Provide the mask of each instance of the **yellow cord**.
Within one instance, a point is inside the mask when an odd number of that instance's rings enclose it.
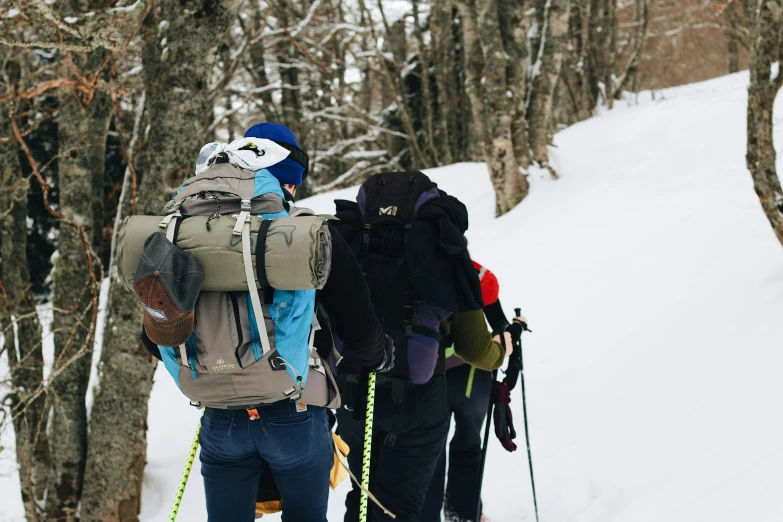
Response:
[[[198,425],[183,473],[177,492],[177,494],[171,509],[168,521],[171,522],[175,522],[178,512],[186,487],[189,477],[198,449],[199,444],[198,439],[201,427],[201,423],[200,420]]]
[[[368,496],[366,492],[369,488],[372,439],[376,380],[376,376],[375,372],[369,372],[366,406],[365,431],[363,454],[362,459],[362,488],[360,500],[359,522],[367,522]]]

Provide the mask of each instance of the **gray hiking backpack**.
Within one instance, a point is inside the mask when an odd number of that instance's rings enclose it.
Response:
[[[189,339],[179,347],[159,346],[163,362],[183,393],[196,406],[237,409],[289,399],[316,406],[339,407],[339,396],[330,368],[324,364],[313,346],[314,334],[320,327],[315,315],[315,291],[325,284],[331,264],[331,239],[325,218],[302,209],[292,209],[290,215],[278,181],[265,169],[254,172],[226,163],[219,163],[185,182],[165,208],[166,216],[136,216],[126,219],[122,226],[118,251],[118,273],[124,285],[132,287],[134,274],[146,238],[153,232],[165,231],[168,240],[178,247],[193,253],[203,268],[204,280],[195,309],[195,328]]]

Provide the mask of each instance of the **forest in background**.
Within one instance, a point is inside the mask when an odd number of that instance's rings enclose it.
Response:
[[[147,404],[155,363],[138,342],[140,309],[134,298],[112,280],[117,228],[123,216],[158,213],[182,181],[192,174],[199,149],[206,141],[232,141],[259,120],[283,123],[294,131],[313,166],[303,190],[305,196],[359,183],[374,172],[428,168],[463,161],[487,161],[496,195],[496,213],[501,216],[528,195],[527,173],[536,167],[558,177],[547,156],[554,132],[620,103],[633,103],[636,91],[660,89],[750,68],[748,119],[748,163],[763,209],[783,243],[783,202],[772,143],[772,104],[783,80],[773,67],[781,50],[781,7],[776,1],[652,0],[313,0],[6,0],[0,3],[0,177],[0,320],[10,372],[1,376],[0,430],[13,429],[27,520],[137,520],[145,459]],[[109,281],[106,321],[95,400],[89,413],[85,402],[97,325],[99,295],[103,281]],[[55,363],[44,379],[39,305],[52,308]]]

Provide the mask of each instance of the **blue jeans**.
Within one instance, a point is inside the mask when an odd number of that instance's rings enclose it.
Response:
[[[307,406],[306,411],[296,412],[296,402],[287,400],[257,408],[261,419],[251,421],[246,410],[223,410],[207,408],[201,422],[201,430],[199,435],[201,470],[204,481],[209,522],[254,522],[256,496],[261,472],[269,468],[281,493],[283,509],[282,522],[328,522],[326,517],[329,491],[329,476],[333,463],[332,439],[326,412],[322,407]]]

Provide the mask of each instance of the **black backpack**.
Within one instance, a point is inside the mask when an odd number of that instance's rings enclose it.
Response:
[[[360,188],[356,202],[336,200],[338,222],[334,225],[350,246],[362,267],[375,311],[386,333],[393,339],[396,348],[395,367],[388,375],[409,380],[417,384],[426,383],[433,375],[445,372],[445,354],[441,347],[440,324],[450,313],[482,308],[480,283],[468,255],[463,233],[467,227],[467,211],[462,203],[439,190],[436,184],[421,172],[395,172],[372,175]],[[340,367],[341,372],[359,373],[348,359]]]

